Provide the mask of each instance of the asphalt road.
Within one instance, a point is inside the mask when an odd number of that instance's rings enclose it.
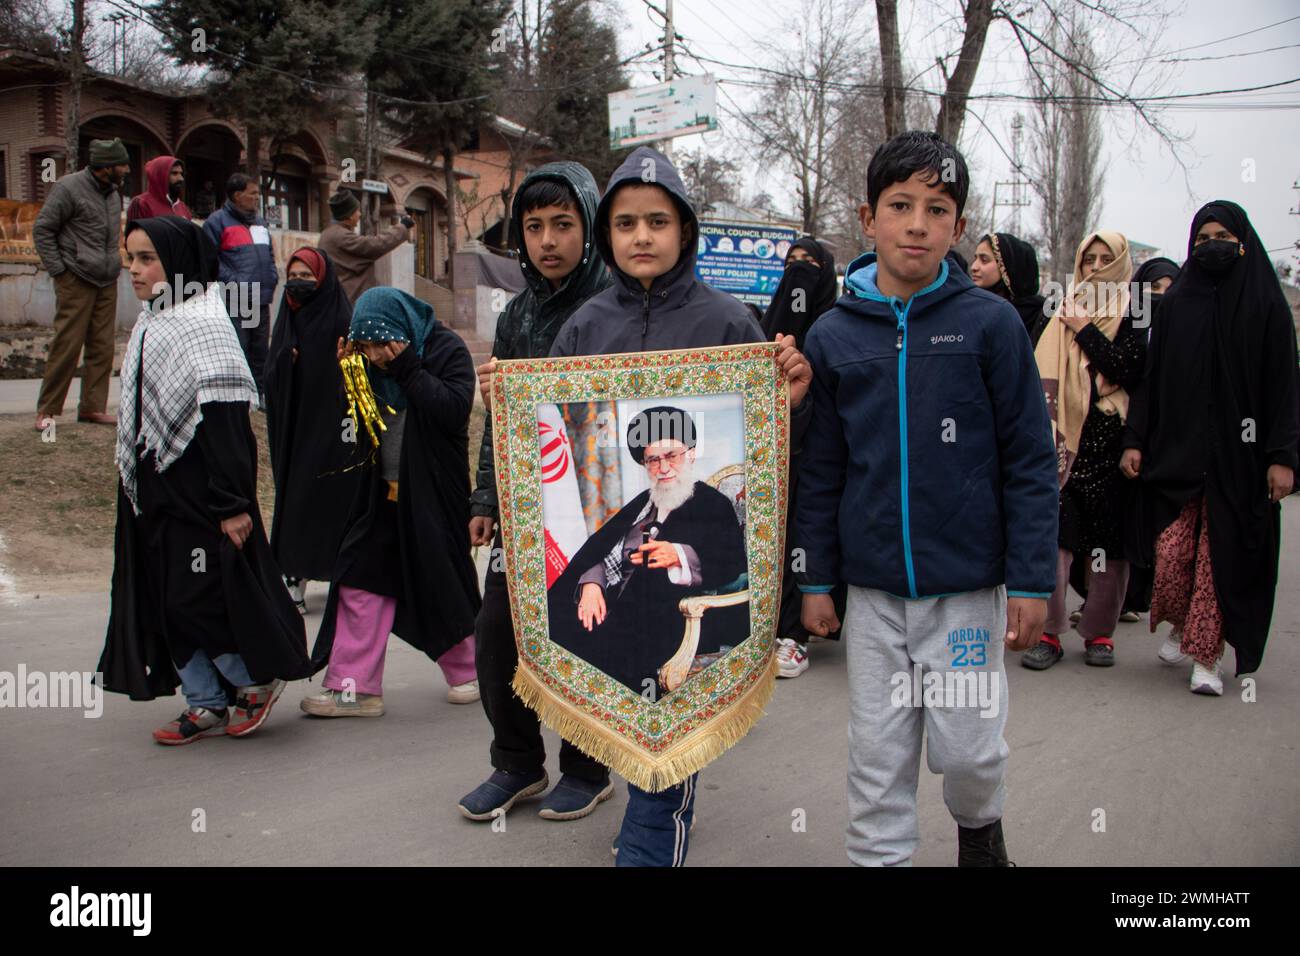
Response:
[[[390,644],[383,719],[319,721],[300,714],[297,701],[317,688],[305,682],[289,686],[264,729],[245,739],[218,737],[177,749],[153,745],[149,732],[181,711],[182,697],[138,703],[110,694],[98,720],[67,709],[0,708],[0,865],[610,865],[609,845],[621,817],[625,787],[587,819],[562,824],[537,818],[534,803],[516,806],[502,831],[461,819],[455,802],[488,774],[489,727],[479,705],[450,705],[440,670],[396,638]],[[1190,666],[1169,667],[1155,660],[1159,640],[1143,624],[1121,625],[1113,669],[1086,668],[1080,638],[1067,639],[1068,658],[1046,673],[1011,666],[1008,736],[1011,752],[1004,824],[1011,856],[1021,865],[1294,865],[1300,862],[1300,693],[1300,499],[1284,504],[1284,555],[1272,636],[1250,703],[1230,676],[1223,698],[1196,697],[1186,690]],[[701,774],[690,865],[845,866],[846,682],[840,645],[813,645],[811,668],[801,678],[780,681],[768,712],[747,738]],[[91,670],[99,657],[107,611],[107,593],[23,598],[0,608],[0,672]],[[922,840],[917,865],[952,865],[957,832],[942,802],[941,779],[922,768],[918,799]],[[324,595],[313,590],[308,630],[314,635]]]

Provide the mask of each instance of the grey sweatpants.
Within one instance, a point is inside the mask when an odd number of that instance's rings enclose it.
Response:
[[[927,737],[927,762],[931,771],[943,775],[944,802],[960,827],[981,827],[1002,818],[1004,775],[1009,750],[1003,738],[1008,700],[1003,661],[1007,595],[1004,587],[920,600],[907,600],[879,591],[849,586],[844,626],[850,697],[847,853],[856,865],[908,865],[919,841],[916,800],[923,729]]]

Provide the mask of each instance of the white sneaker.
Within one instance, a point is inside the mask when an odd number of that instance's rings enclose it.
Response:
[[[791,638],[778,638],[776,655],[779,663],[779,671],[778,676],[782,678],[793,678],[798,676],[808,669],[809,662],[806,648]]]
[[[476,679],[468,682],[450,687],[447,696],[448,701],[454,704],[467,704],[475,702],[480,699],[478,680]]]
[[[1197,661],[1193,668],[1190,683],[1190,689],[1193,693],[1216,696],[1221,696],[1223,692],[1223,684],[1220,673],[1220,668],[1217,662],[1212,669],[1206,668]]]
[[[307,611],[305,600],[305,595],[306,581],[301,579],[286,579],[286,586],[291,598],[300,614],[306,615]]]
[[[1182,632],[1174,628],[1169,634],[1158,651],[1157,655],[1160,660],[1169,664],[1178,664],[1186,660],[1188,655],[1181,651]]]

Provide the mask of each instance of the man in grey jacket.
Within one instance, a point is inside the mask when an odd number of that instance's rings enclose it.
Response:
[[[57,305],[53,333],[38,401],[37,430],[42,432],[61,411],[83,347],[86,367],[78,410],[78,421],[115,426],[117,418],[106,413],[114,350],[117,279],[122,264],[119,250],[123,201],[118,191],[130,169],[126,148],[120,139],[91,141],[88,167],[60,178],[45,201],[33,227],[34,242],[43,266],[55,284]]]

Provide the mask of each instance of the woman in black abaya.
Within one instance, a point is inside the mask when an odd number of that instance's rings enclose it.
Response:
[[[332,261],[320,250],[305,246],[293,254],[286,266],[287,282],[272,337],[264,380],[270,457],[275,486],[275,504],[270,532],[270,545],[299,611],[305,613],[305,585],[308,580],[329,581],[350,508],[361,483],[355,427],[345,427],[343,420],[346,401],[336,350],[337,339],[347,335],[353,310],[337,279]]]
[[[120,480],[110,620],[100,664],[105,688],[145,700],[172,693],[179,682],[189,705],[177,719],[153,732],[156,742],[167,745],[186,744],[210,734],[246,735],[262,725],[285,681],[310,675],[303,624],[288,598],[266,540],[256,500],[256,446],[248,415],[258,395],[215,278],[216,251],[201,229],[178,217],[157,217],[128,223],[126,242],[133,288],[144,305],[124,355],[116,457]]]
[[[794,335],[797,348],[802,349],[808,331],[816,320],[836,304],[838,286],[833,254],[821,243],[810,237],[802,237],[793,244],[786,258],[785,271],[761,324],[768,341],[778,334]],[[796,677],[808,668],[807,644],[812,637],[800,622],[801,598],[795,579],[793,530],[799,467],[798,450],[791,448],[787,504],[787,537],[777,635],[778,674],[782,677]],[[843,615],[846,589],[840,584],[832,593],[838,614]],[[839,639],[837,633],[829,639]]]
[[[1259,669],[1270,626],[1278,573],[1281,499],[1294,490],[1300,415],[1296,336],[1291,314],[1267,255],[1244,210],[1232,202],[1216,201],[1203,206],[1192,222],[1187,262],[1164,297],[1152,336],[1145,380],[1133,395],[1120,470],[1139,482],[1132,548],[1136,559],[1154,563],[1155,579],[1150,619],[1152,631],[1162,619],[1175,625],[1159,656],[1170,664],[1193,657],[1192,692],[1215,695],[1223,693],[1218,664],[1226,641],[1234,647],[1238,676]]]

